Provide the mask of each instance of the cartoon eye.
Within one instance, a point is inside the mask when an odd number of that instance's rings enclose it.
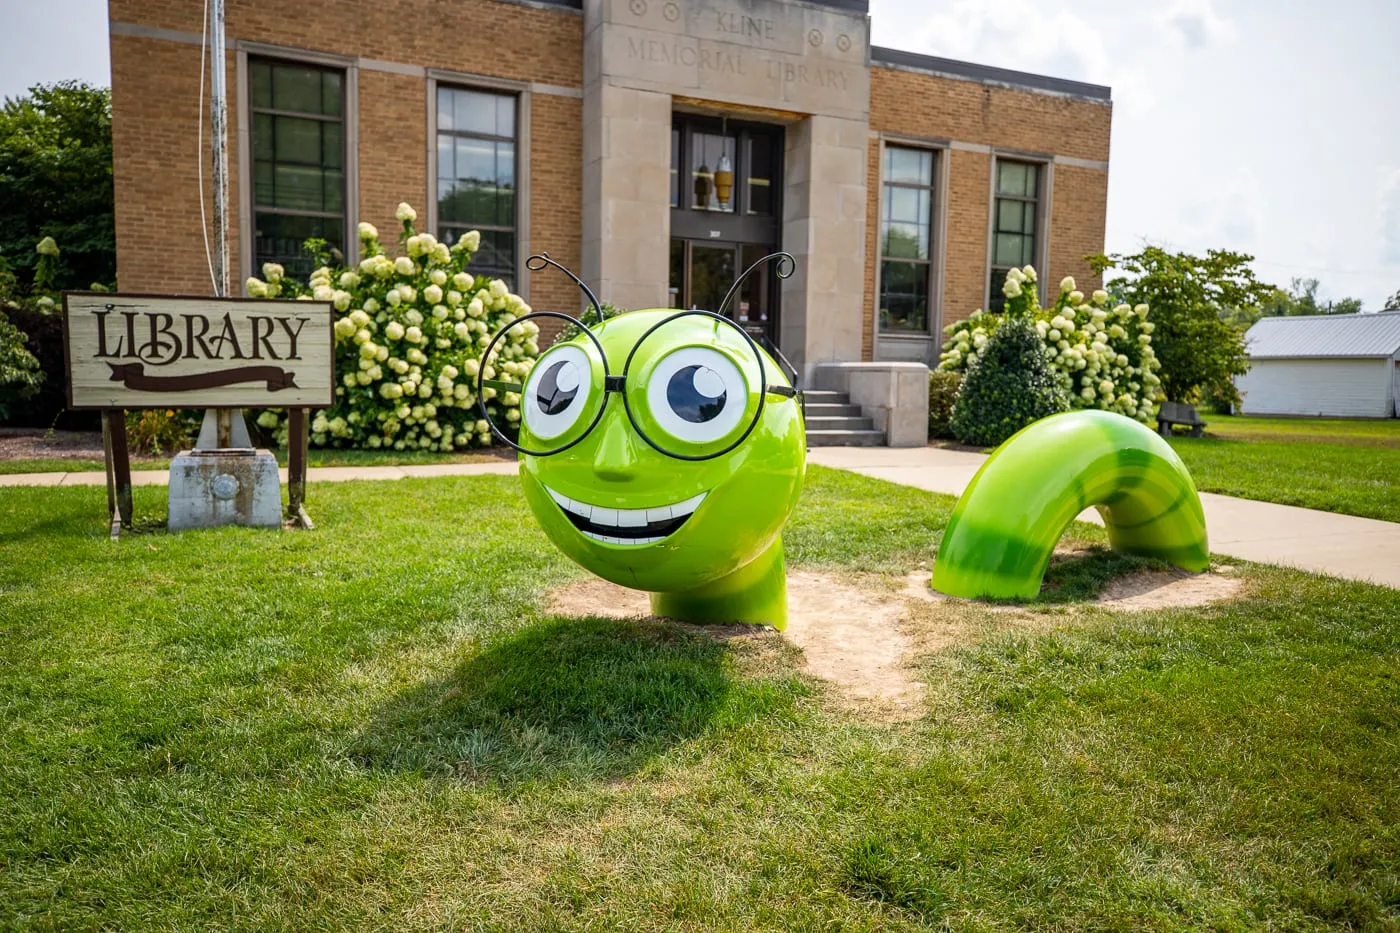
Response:
[[[545,356],[532,370],[524,388],[521,405],[524,424],[533,435],[546,440],[558,437],[578,422],[586,409],[592,392],[590,360],[581,348],[574,346],[563,346]]]
[[[652,416],[662,429],[676,439],[693,443],[710,443],[724,438],[738,426],[749,404],[749,387],[743,373],[727,355],[707,347],[684,347],[673,352],[660,361],[648,376],[647,401]]]

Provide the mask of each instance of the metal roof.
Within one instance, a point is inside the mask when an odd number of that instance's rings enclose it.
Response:
[[[1391,357],[1400,352],[1400,311],[1392,312],[1262,318],[1250,328],[1245,336],[1250,359],[1285,358],[1342,358]]]

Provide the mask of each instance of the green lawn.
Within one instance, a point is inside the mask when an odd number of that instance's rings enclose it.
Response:
[[[1245,440],[1319,441],[1324,443],[1370,445],[1386,447],[1400,447],[1400,419],[1370,420],[1306,418],[1273,418],[1215,415],[1207,413],[1203,415],[1208,424],[1207,433],[1221,438]]]
[[[1314,419],[1270,419],[1205,415],[1208,425],[1206,438],[1175,437],[1171,442],[1188,466],[1200,490],[1204,491],[1400,522],[1400,418],[1383,421],[1357,421]]]
[[[308,466],[370,466],[492,462],[498,459],[495,453],[482,451],[451,453],[420,451],[353,450],[349,449],[311,449],[308,455]],[[49,458],[0,460],[0,474],[55,472],[102,472],[105,468],[103,459],[65,459]],[[169,458],[132,457],[131,470],[169,470]],[[279,463],[286,466],[286,450],[281,449],[273,451]]]
[[[863,720],[802,671],[797,651],[770,637],[722,642],[673,626],[548,617],[539,606],[545,588],[579,575],[538,532],[512,476],[319,486],[316,532],[219,531],[170,537],[154,522],[114,544],[105,539],[102,489],[0,489],[0,928],[79,929],[1025,929],[1395,929],[1400,923],[1400,591],[1242,565],[1246,594],[1235,603],[1128,616],[1066,601],[1131,562],[1096,554],[1053,569],[1053,599],[1021,617],[961,603],[934,603],[911,624],[936,628],[958,620],[976,637],[915,660],[928,691],[922,719],[893,725]],[[816,467],[786,539],[794,567],[907,571],[930,558],[953,500]],[[164,516],[164,489],[138,487],[137,514]]]

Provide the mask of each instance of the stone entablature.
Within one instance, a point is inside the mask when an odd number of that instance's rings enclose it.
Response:
[[[771,0],[588,0],[585,9],[585,83],[598,77],[617,85],[746,106],[775,108],[802,113],[861,118],[869,112],[869,29],[867,16],[809,4]]]

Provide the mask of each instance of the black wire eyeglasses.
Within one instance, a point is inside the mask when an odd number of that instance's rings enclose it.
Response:
[[[637,434],[657,452],[680,461],[702,461],[720,457],[741,445],[757,428],[770,395],[801,402],[800,390],[781,382],[770,383],[766,354],[752,336],[723,313],[748,277],[766,263],[774,262],[777,277],[789,278],[796,262],[788,252],[767,255],[747,268],[726,294],[718,313],[701,310],[680,310],[650,325],[631,346],[620,375],[612,374],[601,339],[583,320],[561,312],[535,311],[514,320],[496,332],[479,361],[476,380],[478,410],[498,439],[519,452],[542,458],[564,452],[586,439],[602,420],[610,394],[620,395],[628,419]],[[588,340],[581,345],[573,340],[548,350],[521,384],[485,376],[496,346],[519,324],[534,318],[555,318],[575,325]],[[554,446],[528,447],[513,439],[487,410],[484,389],[519,395],[520,418],[530,437]],[[552,266],[567,274],[586,294],[599,323],[605,319],[597,297],[579,277],[544,253],[530,257],[526,267],[533,272]],[[786,359],[769,344],[779,363],[779,376]],[[645,344],[657,352],[638,353]]]

